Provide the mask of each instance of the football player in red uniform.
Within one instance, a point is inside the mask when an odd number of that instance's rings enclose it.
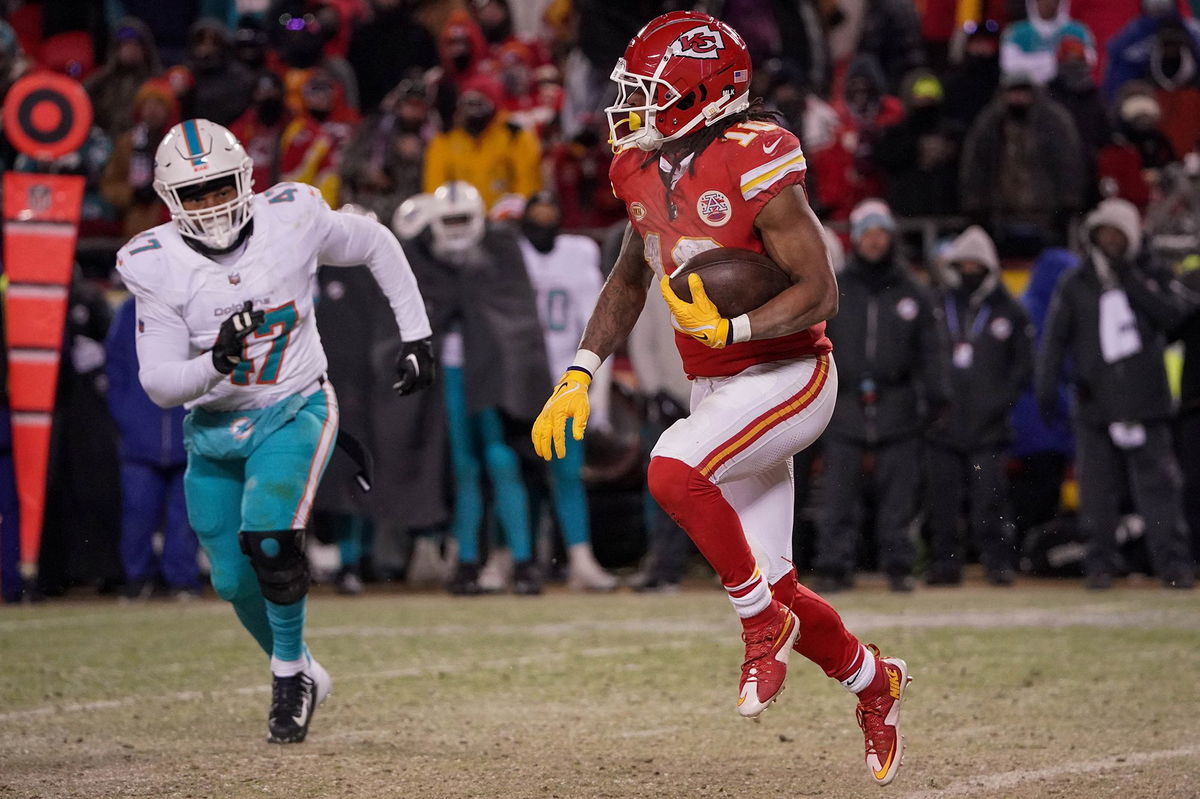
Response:
[[[749,110],[750,58],[742,39],[729,25],[699,12],[670,12],[651,21],[632,40],[611,76],[620,88],[618,102],[607,110],[616,155],[609,171],[615,194],[625,203],[630,221],[619,257],[591,315],[576,358],[553,391],[533,429],[534,446],[544,458],[563,457],[567,419],[575,439],[582,439],[588,416],[587,389],[598,366],[630,332],[644,305],[651,280],[656,278],[674,318],[678,348],[693,383],[690,416],[667,429],[654,448],[648,473],[649,487],[660,505],[683,527],[719,575],[742,622],[745,651],[736,706],[743,716],[755,717],[774,701],[783,686],[793,647],[858,696],[857,718],[865,734],[867,765],[878,784],[890,783],[901,764],[900,703],[909,678],[906,663],[860,644],[828,603],[798,583],[790,558],[793,508],[791,457],[819,437],[831,417],[838,379],[824,322],[838,311],[837,287],[820,229],[804,191],[805,159],[796,136]],[[720,247],[744,248],[767,254],[789,274],[793,285],[757,309],[733,319],[723,318],[708,298],[698,275],[689,276],[692,302],[681,301],[669,288],[669,276],[700,251]]]

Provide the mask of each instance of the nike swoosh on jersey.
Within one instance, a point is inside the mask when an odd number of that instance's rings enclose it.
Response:
[[[769,146],[763,144],[763,152],[768,155],[772,154],[778,147],[782,140],[781,138],[776,140]]]

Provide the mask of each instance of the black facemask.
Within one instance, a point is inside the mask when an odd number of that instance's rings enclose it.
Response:
[[[284,109],[284,104],[282,98],[274,97],[260,101],[257,105],[257,113],[260,121],[265,125],[269,127],[274,125],[281,119]]]
[[[486,24],[480,23],[480,27],[486,41],[490,44],[498,44],[503,42],[511,35],[512,25],[507,19],[496,23],[490,23]]]
[[[1020,122],[1027,120],[1030,115],[1031,106],[1019,103],[1017,104],[1009,104],[1007,107],[1007,114],[1010,119]]]
[[[969,297],[975,294],[982,286],[986,278],[986,273],[962,273],[960,276],[961,281],[960,286],[962,293]]]
[[[479,136],[489,125],[494,115],[494,111],[481,115],[474,114],[470,115],[464,115],[463,120],[463,126],[466,131],[473,136]]]
[[[546,226],[533,223],[524,219],[521,224],[522,232],[536,250],[544,254],[553,250],[557,236],[560,229],[559,225]]]
[[[281,49],[283,60],[290,66],[303,69],[315,66],[321,59],[324,39],[315,33],[301,32],[290,35],[283,43]]]

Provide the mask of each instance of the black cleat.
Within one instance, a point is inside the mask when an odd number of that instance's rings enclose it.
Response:
[[[519,595],[540,595],[543,589],[543,585],[541,573],[537,563],[531,559],[516,564],[514,569],[513,592]]]
[[[315,660],[311,660],[305,671],[289,677],[273,676],[272,701],[268,719],[269,743],[299,743],[305,740],[309,725],[316,708],[330,692],[331,681],[327,672]]]
[[[483,590],[479,583],[479,566],[473,563],[459,562],[453,575],[447,585],[447,589],[450,594],[458,596],[468,596],[482,594]]]

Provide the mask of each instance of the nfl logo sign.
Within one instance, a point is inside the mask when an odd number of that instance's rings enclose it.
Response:
[[[231,285],[237,285],[241,283],[240,273],[234,273],[228,274],[228,280]]]
[[[704,191],[697,203],[697,212],[703,222],[710,226],[716,227],[725,225],[732,216],[731,206],[727,197],[721,192],[714,190]]]

